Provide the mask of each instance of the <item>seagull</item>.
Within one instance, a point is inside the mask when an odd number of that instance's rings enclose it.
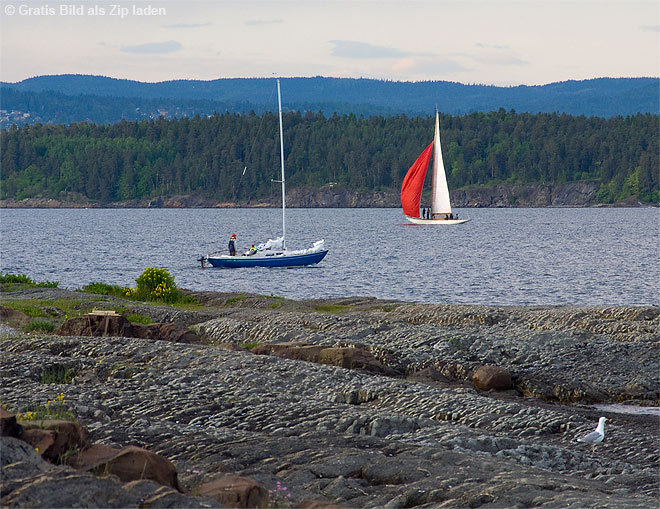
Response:
[[[604,426],[607,419],[604,417],[600,417],[598,425],[596,429],[592,432],[584,436],[577,439],[578,442],[583,442],[587,443],[596,444],[602,442],[604,438]]]

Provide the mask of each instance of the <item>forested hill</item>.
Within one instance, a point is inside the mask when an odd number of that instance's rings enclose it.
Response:
[[[204,197],[219,202],[276,201],[280,191],[272,182],[279,172],[279,147],[277,115],[272,113],[243,115],[227,113],[204,117],[127,122],[106,126],[87,123],[54,126],[39,124],[0,131],[0,199],[48,198],[109,203],[187,195]],[[658,115],[642,114],[608,119],[570,115],[513,113],[502,110],[458,116],[441,115],[440,123],[445,165],[451,190],[501,184],[557,184],[587,182],[598,187],[596,202],[611,203],[634,196],[644,202],[660,201]],[[432,139],[434,117],[411,117],[403,116],[361,118],[351,115],[327,117],[320,113],[285,113],[284,122],[288,190],[320,188],[329,184],[353,190],[398,192],[407,169]]]
[[[642,113],[660,113],[660,78],[601,78],[588,80],[559,82],[538,86],[501,87],[482,85],[468,85],[447,81],[402,82],[362,79],[314,77],[310,78],[282,78],[284,105],[288,110],[322,112],[326,115],[352,113],[358,116],[429,115],[437,107],[441,112],[456,115],[479,111],[496,111],[500,108],[522,112],[554,112],[607,118]],[[270,78],[221,79],[208,81],[183,80],[152,83],[85,75],[36,76],[16,83],[2,83],[2,115],[0,125],[89,121],[97,123],[113,123],[122,119],[133,120],[163,116],[167,118],[228,112],[239,113],[273,111],[276,104],[274,97],[274,80]]]

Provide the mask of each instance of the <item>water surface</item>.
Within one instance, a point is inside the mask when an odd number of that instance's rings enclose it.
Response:
[[[473,221],[453,227],[416,226],[406,222],[399,209],[287,209],[287,242],[290,249],[309,247],[313,241],[323,238],[330,252],[318,266],[294,269],[202,269],[196,259],[203,254],[225,248],[230,235],[235,232],[242,249],[282,233],[280,209],[0,209],[0,271],[26,274],[36,280],[57,280],[62,287],[77,288],[95,281],[135,287],[135,279],[147,266],[165,267],[174,275],[178,287],[200,290],[252,292],[294,298],[340,297],[358,295],[418,302],[514,305],[555,304],[593,305],[614,304],[659,304],[659,210],[650,208],[621,209],[617,208],[562,209],[469,209],[457,211]]]

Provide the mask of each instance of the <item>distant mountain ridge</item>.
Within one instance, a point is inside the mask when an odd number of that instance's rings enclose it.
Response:
[[[512,110],[532,113],[551,112],[600,117],[624,116],[639,113],[660,114],[660,78],[599,78],[580,81],[567,81],[535,86],[500,87],[487,85],[468,85],[445,81],[401,82],[366,79],[311,77],[311,78],[281,78],[285,105],[290,110],[322,112],[327,116],[337,114],[428,116],[437,107],[443,113],[457,115],[480,111]],[[112,123],[122,119],[133,120],[145,118],[184,116],[226,111],[244,113],[253,110],[258,113],[275,108],[274,80],[270,78],[231,78],[206,81],[182,80],[149,83],[99,76],[66,74],[34,77],[15,83],[1,83],[3,116],[0,120],[2,126],[38,122],[51,123],[66,123],[87,120],[99,123]],[[11,112],[21,120],[11,119]]]

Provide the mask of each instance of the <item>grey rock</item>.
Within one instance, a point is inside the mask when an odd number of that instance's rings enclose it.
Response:
[[[21,331],[19,331],[15,328],[5,324],[0,324],[0,339],[4,339],[14,337],[19,335]]]
[[[501,507],[519,505],[648,507],[656,503],[658,426],[652,416],[612,415],[606,439],[595,451],[574,441],[583,431],[593,429],[599,415],[587,406],[561,404],[597,389],[597,397],[610,401],[628,397],[633,383],[650,403],[657,403],[660,385],[657,372],[658,312],[651,308],[491,308],[483,306],[433,306],[351,299],[349,310],[340,314],[318,313],[313,302],[284,302],[284,310],[268,308],[268,299],[253,298],[250,307],[224,307],[199,314],[210,342],[227,340],[228,332],[240,334],[240,341],[273,342],[296,341],[341,348],[356,344],[369,351],[383,364],[407,374],[428,373],[418,378],[395,377],[202,345],[156,342],[138,338],[21,336],[0,343],[1,400],[17,411],[25,411],[62,393],[75,408],[88,407],[83,420],[94,440],[112,446],[141,445],[170,459],[177,467],[181,483],[190,490],[206,475],[224,471],[253,478],[271,490],[279,480],[291,493],[294,506],[306,500],[329,500],[348,507],[378,507],[394,504],[458,507],[485,505]],[[480,392],[470,386],[475,365],[494,364],[508,369],[519,392]],[[65,360],[97,374],[63,386],[42,385],[34,374],[47,364]],[[158,503],[177,504],[173,494],[159,493]],[[133,376],[113,376],[128,365],[137,373]]]

